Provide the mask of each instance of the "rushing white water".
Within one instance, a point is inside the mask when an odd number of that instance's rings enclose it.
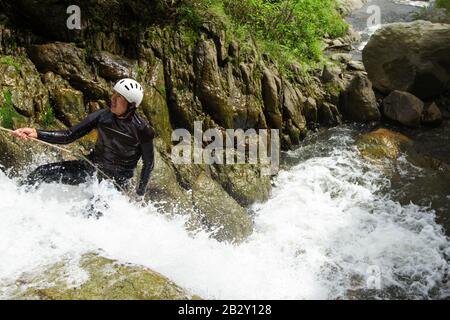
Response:
[[[381,291],[375,291],[375,296],[386,296],[387,289],[394,286],[409,298],[432,298],[431,289],[440,286],[438,297],[449,293],[442,283],[447,275],[450,244],[439,225],[434,222],[434,212],[411,204],[403,207],[381,192],[390,183],[381,170],[376,169],[360,157],[354,147],[350,128],[332,129],[332,136],[304,146],[288,155],[301,160],[298,164],[278,175],[271,199],[267,203],[255,205],[255,232],[245,243],[237,246],[218,242],[203,234],[192,237],[185,231],[183,218],[170,219],[158,213],[151,204],[146,208],[136,207],[119,194],[107,183],[92,182],[78,187],[48,184],[28,193],[0,171],[0,283],[12,283],[24,272],[35,270],[64,258],[73,257],[75,280],[84,281],[87,275],[76,273],[76,257],[87,251],[97,251],[104,255],[121,261],[143,265],[162,273],[192,292],[206,298],[242,299],[247,298],[264,299],[345,298],[348,289],[365,288],[371,269],[381,274]],[[99,195],[109,203],[110,209],[103,209],[105,216],[99,220],[84,218],[83,213],[91,194]],[[8,298],[8,289],[0,285],[0,297]]]

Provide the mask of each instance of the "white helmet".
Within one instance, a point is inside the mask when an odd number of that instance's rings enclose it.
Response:
[[[132,79],[126,78],[119,80],[115,85],[113,89],[120,94],[130,103],[135,103],[137,108],[139,106],[142,101],[144,92],[142,86],[136,81]]]

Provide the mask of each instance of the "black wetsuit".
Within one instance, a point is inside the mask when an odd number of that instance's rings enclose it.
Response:
[[[143,158],[143,167],[137,191],[138,196],[145,194],[146,189],[154,163],[154,149],[153,145],[154,131],[151,126],[134,112],[125,119],[119,119],[110,111],[105,108],[89,115],[85,120],[67,130],[51,131],[37,130],[38,139],[46,142],[58,144],[68,144],[84,136],[94,129],[97,129],[98,137],[94,151],[87,156],[102,171],[122,186],[126,186],[133,175],[139,159]],[[58,181],[62,183],[75,185],[83,182],[94,173],[95,169],[84,160],[75,160],[48,164],[39,167],[27,177],[27,183],[46,182]],[[99,174],[99,178],[104,178]]]

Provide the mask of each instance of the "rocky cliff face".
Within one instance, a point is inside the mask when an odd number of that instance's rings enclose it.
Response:
[[[148,197],[155,200],[174,199],[184,208],[193,208],[202,212],[202,222],[212,227],[222,220],[217,213],[229,209],[231,214],[246,226],[231,227],[218,237],[226,240],[241,239],[251,231],[251,223],[242,207],[268,198],[270,194],[270,177],[262,175],[259,165],[174,165],[170,160],[172,129],[179,128],[193,129],[194,121],[202,121],[204,130],[215,127],[226,129],[279,129],[282,148],[288,149],[299,143],[311,128],[338,124],[345,118],[360,121],[371,121],[380,118],[367,75],[352,63],[348,55],[336,55],[324,68],[303,66],[297,63],[291,65],[288,76],[281,73],[274,59],[260,50],[255,42],[249,37],[246,42],[238,42],[224,24],[216,19],[204,23],[195,31],[177,25],[169,8],[161,9],[156,1],[98,1],[81,3],[81,29],[69,30],[66,26],[68,2],[43,1],[38,4],[33,1],[21,0],[14,3],[0,1],[4,14],[4,22],[0,27],[0,90],[4,93],[0,99],[0,105],[10,104],[16,113],[10,115],[12,127],[27,125],[43,128],[65,128],[78,122],[89,113],[108,106],[114,82],[123,77],[134,77],[144,85],[145,95],[140,112],[150,121],[157,133],[157,162]],[[1,162],[7,166],[23,162],[23,149],[4,137],[0,147],[8,152],[7,160]],[[224,199],[220,207],[211,209],[199,200],[212,196],[207,192],[212,192]],[[87,151],[93,147],[95,132],[79,143],[79,147]],[[348,93],[345,99],[340,98],[342,91]],[[350,36],[338,42],[352,41]],[[329,41],[329,49],[333,51],[333,42]],[[215,186],[207,190],[199,186]]]

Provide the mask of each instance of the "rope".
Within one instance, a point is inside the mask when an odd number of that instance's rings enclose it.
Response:
[[[117,183],[113,179],[100,169],[91,161],[83,154],[79,150],[77,153],[79,154],[76,154],[72,151],[66,148],[61,147],[35,138],[29,137],[31,140],[42,144],[72,155],[72,156],[81,158],[81,159],[85,161],[95,169],[106,178],[112,182],[116,187],[126,195],[130,197],[129,193],[121,186]],[[0,130],[10,133],[11,133],[15,130],[8,129],[0,126]]]

